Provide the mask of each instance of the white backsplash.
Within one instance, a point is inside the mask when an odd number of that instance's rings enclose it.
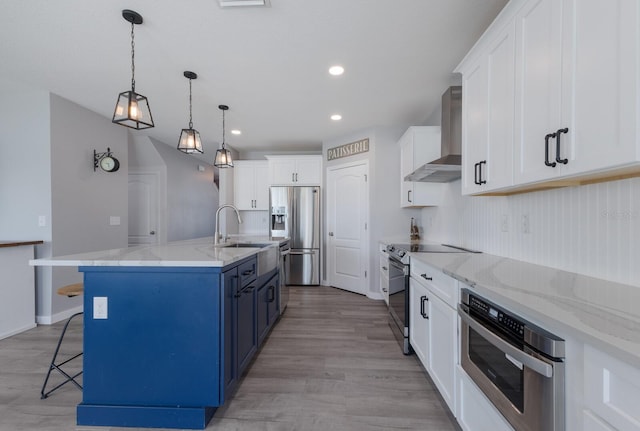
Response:
[[[504,197],[461,197],[460,192],[460,181],[449,183],[445,201],[440,207],[422,209],[423,237],[432,241],[456,243],[492,254],[543,265],[613,281],[640,286],[640,177],[604,183],[521,194]],[[523,216],[528,216],[528,233],[524,233]],[[503,231],[505,215],[507,231]]]
[[[239,226],[239,234],[250,235],[270,235],[268,219],[269,217],[269,211],[240,211],[241,217],[243,222]]]

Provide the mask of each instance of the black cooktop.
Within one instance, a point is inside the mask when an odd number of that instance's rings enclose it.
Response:
[[[410,252],[440,253],[457,253],[466,252],[477,253],[481,253],[481,252],[464,248],[446,244],[392,244],[397,249],[401,249]]]

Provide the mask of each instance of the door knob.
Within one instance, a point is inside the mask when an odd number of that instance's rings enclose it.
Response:
[[[153,231],[150,231],[150,235],[155,235],[155,231],[151,230]]]
[[[329,232],[328,235],[330,236],[334,236],[334,233],[333,232]]]

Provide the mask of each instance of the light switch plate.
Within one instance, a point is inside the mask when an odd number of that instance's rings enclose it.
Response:
[[[110,216],[109,224],[112,226],[117,226],[121,224],[121,218],[118,216]]]
[[[108,319],[108,297],[93,297],[93,319]]]

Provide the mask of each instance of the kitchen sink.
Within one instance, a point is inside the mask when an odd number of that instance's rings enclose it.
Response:
[[[279,253],[279,248],[277,243],[229,243],[222,245],[225,247],[248,248],[261,248],[256,254],[257,260],[257,272],[256,274],[258,277],[273,270],[278,267]]]

